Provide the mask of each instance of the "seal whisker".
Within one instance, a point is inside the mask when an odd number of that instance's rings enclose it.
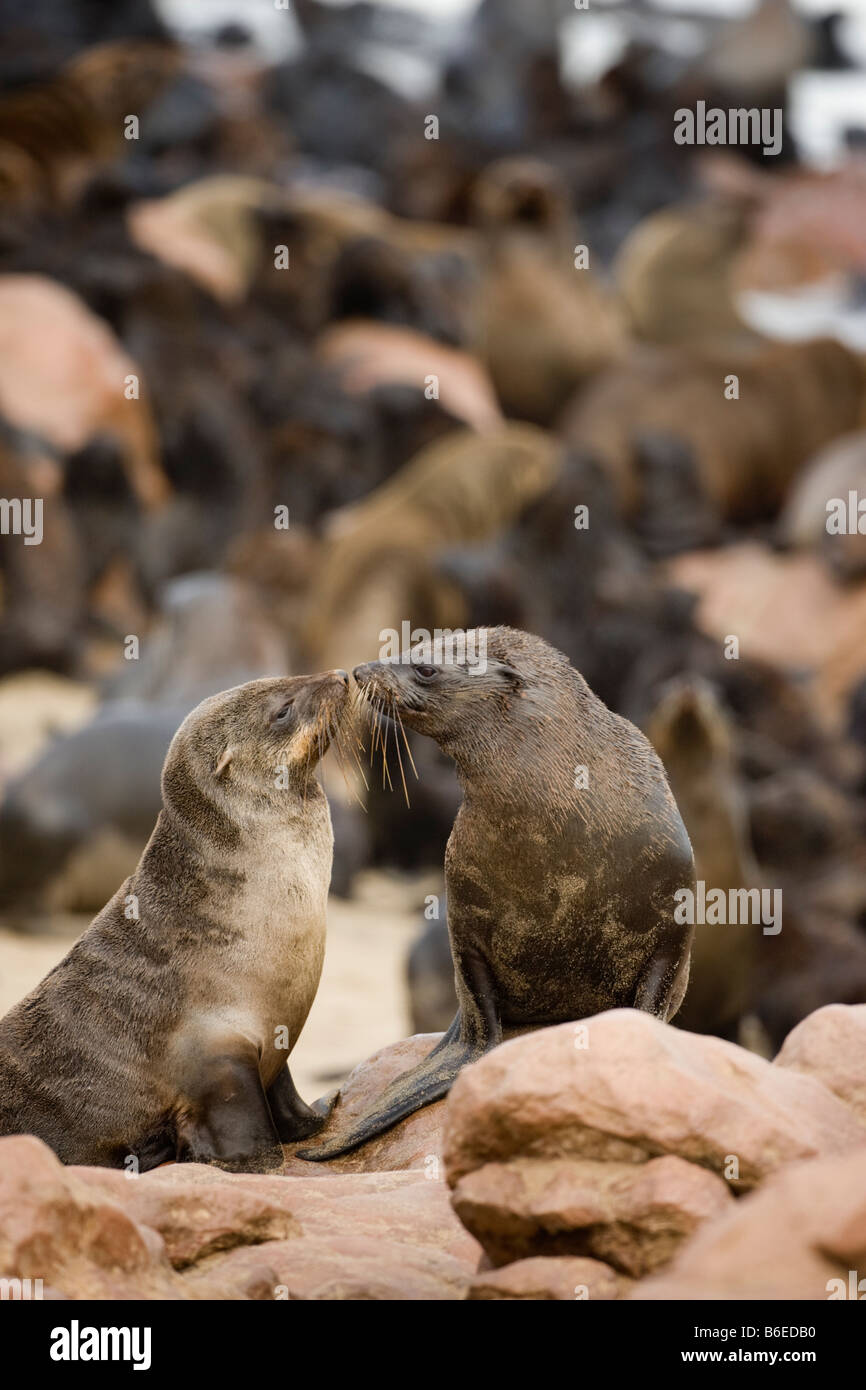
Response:
[[[407,808],[410,808],[410,803],[400,749],[399,739],[395,727],[395,736],[394,740],[400,773]]]
[[[393,791],[393,784],[391,778],[388,762],[388,756],[387,752],[388,742],[389,726],[386,721],[382,726],[383,731],[380,737],[382,756],[383,781],[382,785],[384,791],[387,779],[388,788]]]
[[[396,720],[402,735],[407,754],[416,780],[420,780],[414,761],[406,732],[396,704],[396,702],[393,707]]]

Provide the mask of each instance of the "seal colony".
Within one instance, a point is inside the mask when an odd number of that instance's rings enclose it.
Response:
[[[326,1111],[307,1106],[294,1087],[287,1062],[315,997],[323,961],[333,842],[328,802],[314,774],[318,761],[338,734],[350,681],[345,671],[308,676],[256,680],[208,698],[187,716],[170,745],[162,775],[163,808],[140,862],[63,960],[0,1023],[0,1134],[31,1133],[47,1142],[64,1162],[147,1170],[168,1159],[208,1162],[231,1170],[258,1170],[282,1164],[281,1143],[310,1137],[325,1123]]]
[[[505,626],[466,634],[470,651],[486,651],[485,663],[431,660],[429,650],[415,649],[394,662],[375,662],[355,668],[354,677],[371,709],[432,738],[455,761],[464,796],[447,847],[445,862],[449,929],[458,1002],[457,1016],[431,1055],[388,1087],[374,1107],[346,1132],[298,1155],[311,1160],[327,1160],[353,1149],[448,1092],[460,1069],[501,1042],[504,1028],[540,1027],[588,1017],[615,1007],[636,1007],[667,1021],[676,1013],[686,989],[693,928],[674,922],[675,891],[695,884],[691,845],[658,757],[634,725],[607,709],[564,655],[536,636]]]

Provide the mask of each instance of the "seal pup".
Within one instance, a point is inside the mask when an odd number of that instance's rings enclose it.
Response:
[[[315,996],[323,961],[332,837],[328,803],[313,773],[345,707],[349,677],[343,670],[311,676],[257,680],[210,697],[189,714],[171,741],[162,776],[163,808],[138,866],[61,962],[0,1023],[0,1134],[31,1133],[47,1142],[64,1162],[128,1168],[131,1155],[141,1172],[170,1158],[211,1163],[236,1171],[276,1167],[283,1161],[280,1143],[305,1138],[320,1129],[325,1117],[305,1104],[295,1089],[287,1063]]]
[[[458,1001],[456,1018],[430,1057],[390,1085],[374,1108],[348,1131],[299,1155],[316,1161],[346,1152],[447,1093],[460,1069],[501,1042],[504,1029],[537,1027],[584,1018],[614,1007],[636,1007],[666,1020],[676,1012],[686,989],[693,928],[675,922],[675,890],[695,885],[692,850],[660,761],[636,727],[607,709],[564,655],[538,637],[506,626],[466,633],[466,651],[486,655],[476,666],[416,647],[395,662],[375,662],[356,668],[354,677],[368,703],[432,738],[454,759],[464,795],[445,855],[448,919]]]

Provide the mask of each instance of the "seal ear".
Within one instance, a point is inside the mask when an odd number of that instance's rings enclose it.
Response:
[[[214,776],[219,778],[223,774],[233,758],[234,750],[228,745],[222,753],[214,769]]]

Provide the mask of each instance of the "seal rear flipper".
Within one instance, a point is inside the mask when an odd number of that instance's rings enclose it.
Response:
[[[459,1016],[433,1052],[417,1066],[396,1079],[383,1093],[377,1105],[360,1119],[345,1133],[315,1148],[296,1151],[296,1156],[311,1161],[324,1161],[341,1156],[383,1133],[418,1110],[446,1095],[462,1067],[482,1056],[492,1045],[481,1039],[473,1041],[460,1035]]]
[[[224,1055],[210,1059],[203,1066],[199,1082],[193,1089],[188,1110],[178,1121],[178,1158],[184,1161],[209,1163],[227,1170],[260,1172],[281,1167],[285,1158],[260,1078],[257,1056],[252,1052],[241,1057]]]
[[[267,1100],[278,1136],[283,1143],[291,1143],[316,1135],[328,1121],[339,1092],[334,1091],[329,1103],[325,1101],[316,1102],[312,1107],[303,1101],[296,1089],[288,1065],[281,1068],[279,1075],[267,1091]]]

